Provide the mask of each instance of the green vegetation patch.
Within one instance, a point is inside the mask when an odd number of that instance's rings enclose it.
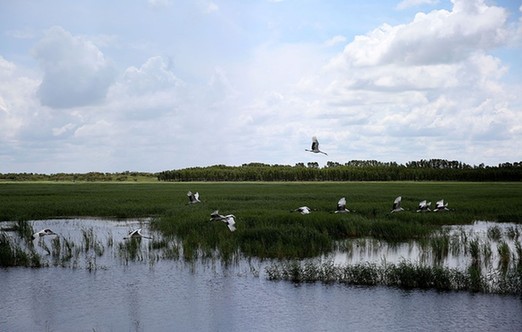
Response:
[[[192,182],[188,183],[0,183],[0,219],[13,221],[82,216],[123,218],[155,216],[152,227],[160,231],[168,238],[176,239],[182,243],[182,251],[185,258],[218,254],[224,257],[232,257],[238,253],[261,258],[293,258],[314,257],[333,249],[337,241],[350,238],[369,237],[395,242],[425,238],[442,225],[467,224],[477,220],[485,220],[522,223],[522,183],[405,182],[279,182],[223,183]],[[442,199],[449,203],[450,211],[421,213],[415,212],[420,201],[425,199],[432,202],[432,209],[437,200]],[[215,210],[236,216],[236,231],[231,233],[223,222],[210,222],[210,213]],[[345,214],[333,214],[340,197],[346,197],[347,207],[352,212]],[[189,205],[186,194],[189,190],[200,193],[201,203]],[[392,203],[396,196],[402,196],[402,212],[390,213]],[[291,211],[305,204],[312,209],[311,215],[303,215]],[[441,242],[441,250],[446,250]]]

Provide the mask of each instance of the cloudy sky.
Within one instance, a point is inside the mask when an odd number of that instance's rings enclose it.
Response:
[[[318,162],[322,167],[328,160],[343,163],[355,159],[404,162],[414,160],[438,158],[488,165],[522,160],[522,2],[517,0],[369,0],[365,1],[283,0],[200,0],[66,1],[0,0],[0,173],[17,172],[55,173],[100,171],[104,172],[135,171],[151,172],[215,164],[238,165],[251,162],[294,165],[299,162]],[[305,152],[315,135],[328,156]]]

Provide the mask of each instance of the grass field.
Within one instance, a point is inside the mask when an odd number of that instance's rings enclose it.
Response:
[[[476,220],[522,223],[522,183],[382,182],[243,183],[0,183],[0,220],[26,220],[50,218],[84,216],[119,218],[155,216],[153,226],[168,236],[177,237],[182,241],[185,257],[217,250],[226,258],[240,251],[248,256],[286,258],[311,257],[330,250],[334,241],[343,239],[369,236],[390,241],[400,241],[425,237],[441,225],[470,223]],[[451,211],[440,213],[416,213],[417,203],[425,199],[432,202],[432,209],[436,200],[443,199],[448,202]],[[210,213],[218,208],[221,214],[235,214],[237,231],[232,234],[223,223],[211,223],[209,219]],[[341,215],[332,213],[340,197],[346,197],[347,207],[352,213]],[[202,204],[188,205],[187,190],[200,192]],[[403,212],[390,214],[391,205],[396,196],[402,196]],[[305,204],[314,210],[310,215],[303,215],[289,211]]]

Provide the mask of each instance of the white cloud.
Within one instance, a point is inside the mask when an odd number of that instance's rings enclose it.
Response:
[[[73,35],[60,27],[53,27],[46,32],[44,36],[38,43],[32,52],[44,71],[43,79],[38,91],[38,95],[43,105],[55,108],[65,108],[95,104],[103,100],[114,78],[114,72],[110,64],[105,58],[102,52],[90,41]]]
[[[405,65],[415,65],[449,63],[454,63],[462,60],[478,50],[488,50],[502,44],[507,38],[507,32],[505,26],[507,14],[503,8],[477,5],[470,11],[466,11],[456,4],[456,8],[452,11],[441,10],[433,11],[427,14],[418,13],[411,23],[392,26],[385,24],[365,35],[356,37],[354,41],[346,46],[342,59],[354,66],[369,66],[395,63]]]
[[[346,42],[346,38],[344,36],[340,35],[337,35],[328,40],[324,43],[325,46],[330,47]]]
[[[370,143],[372,153],[363,158],[397,160],[399,155],[406,160],[434,157],[462,159],[457,152],[464,150],[464,145],[484,144],[483,140],[490,139],[500,146],[509,145],[512,139],[507,133],[519,128],[522,121],[512,108],[520,104],[520,97],[510,106],[509,101],[513,98],[502,79],[508,70],[500,59],[486,53],[491,50],[508,42],[510,32],[506,26],[507,15],[504,9],[486,5],[481,1],[456,1],[452,11],[441,10],[417,14],[411,22],[394,26],[386,24],[364,35],[357,36],[345,48],[343,53],[335,57],[325,68],[329,83],[322,99],[330,105],[329,113],[341,119],[342,113],[347,115],[345,123],[349,124],[349,137],[355,147]],[[468,162],[480,162],[481,155],[470,156]],[[388,149],[377,149],[373,144],[385,144]],[[427,146],[415,152],[414,147],[421,143]]]
[[[140,13],[111,26],[99,15],[99,30],[90,30],[90,25],[65,25],[49,29],[35,45],[13,33],[0,35],[9,38],[2,48],[10,51],[0,55],[0,171],[116,171],[129,169],[158,171],[166,169],[215,164],[241,164],[246,162],[289,163],[317,161],[322,165],[331,160],[343,163],[352,159],[371,159],[402,162],[423,158],[457,159],[470,163],[493,163],[522,158],[515,146],[522,138],[520,79],[516,76],[519,60],[505,57],[517,52],[521,18],[508,16],[507,10],[478,1],[454,1],[453,9],[439,9],[406,18],[374,21],[366,33],[353,34],[344,15],[340,21],[323,22],[303,36],[299,28],[317,23],[318,15],[299,15],[299,20],[285,12],[294,9],[289,2],[277,7],[267,2],[232,5],[204,0],[180,8],[170,0],[135,3]],[[329,156],[321,159],[304,151],[313,135],[317,135]],[[276,32],[267,29],[266,21],[285,22]],[[28,47],[25,53],[10,48],[13,40]],[[27,57],[30,47],[40,66],[39,71]],[[215,15],[205,15],[209,8],[220,9]],[[26,30],[38,35],[38,29],[29,24]],[[136,44],[148,46],[137,50]]]

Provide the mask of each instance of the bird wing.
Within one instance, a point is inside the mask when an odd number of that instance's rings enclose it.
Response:
[[[199,194],[197,191],[194,195],[195,199],[198,200],[199,200]]]
[[[216,211],[212,212],[211,217],[211,221],[222,220],[226,218],[222,215],[220,215],[218,210],[214,210]]]
[[[345,197],[343,197],[338,201],[337,206],[337,210],[344,210],[346,206],[346,201]]]
[[[397,197],[394,201],[393,205],[393,209],[396,209],[400,207],[400,205],[402,197],[401,196]]]
[[[439,208],[443,207],[444,205],[444,200],[440,200],[436,202],[436,207]]]
[[[141,231],[141,227],[140,229],[137,229],[130,231],[128,235],[130,236],[139,235]]]
[[[419,208],[423,208],[427,206],[426,200],[424,200],[419,203]]]
[[[235,220],[233,216],[231,215],[227,215],[225,221],[226,222],[228,227],[230,230],[231,231],[235,231],[236,229],[235,224]]]
[[[299,208],[298,209],[301,214],[309,214],[310,212],[310,208],[306,207],[308,206],[304,206]]]
[[[316,137],[314,136],[312,139],[312,144],[311,148],[314,152],[315,151],[319,150],[319,143]]]

